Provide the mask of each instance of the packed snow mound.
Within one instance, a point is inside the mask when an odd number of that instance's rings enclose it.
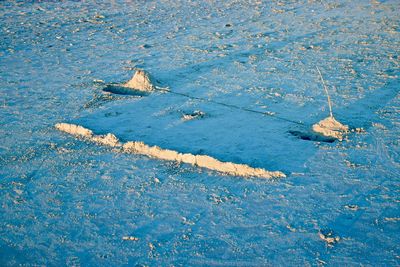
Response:
[[[316,132],[323,135],[323,136],[337,138],[335,139],[342,140],[345,134],[349,132],[349,127],[346,125],[344,125],[336,120],[333,116],[330,116],[326,118],[313,125],[312,129]]]
[[[154,89],[154,85],[152,83],[148,74],[143,70],[137,70],[132,78],[127,82],[122,85],[122,86],[141,91],[148,92],[152,91]]]
[[[173,150],[163,149],[157,146],[150,146],[142,142],[134,141],[130,141],[123,144],[119,142],[118,138],[114,135],[109,133],[105,135],[96,135],[90,130],[78,125],[65,123],[59,123],[54,126],[59,130],[79,137],[84,137],[90,141],[113,147],[122,147],[122,151],[128,153],[133,153],[163,160],[172,161],[179,163],[184,163],[208,169],[235,176],[267,178],[283,178],[287,176],[279,171],[270,171],[260,168],[254,168],[244,164],[239,164],[228,162],[223,162],[206,155],[195,155],[188,153],[183,154]]]

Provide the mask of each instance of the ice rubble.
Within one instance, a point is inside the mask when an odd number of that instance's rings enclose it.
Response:
[[[96,135],[90,130],[79,125],[64,123],[59,123],[54,126],[59,130],[75,136],[84,138],[97,143],[113,147],[121,147],[123,152],[144,155],[154,158],[181,163],[185,163],[204,168],[235,176],[267,178],[282,178],[287,176],[279,171],[270,171],[260,168],[254,168],[244,164],[239,164],[228,162],[223,162],[206,155],[195,155],[188,153],[183,154],[176,151],[161,148],[157,146],[149,146],[142,142],[132,141],[122,144],[114,134]]]

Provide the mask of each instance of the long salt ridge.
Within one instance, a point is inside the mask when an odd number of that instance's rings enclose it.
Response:
[[[150,146],[138,141],[130,141],[125,143],[121,143],[116,136],[110,133],[105,135],[95,135],[91,130],[78,125],[65,123],[57,123],[54,128],[77,137],[81,137],[100,144],[115,147],[120,147],[124,152],[145,155],[154,158],[181,163],[185,163],[235,176],[267,178],[283,178],[287,176],[279,171],[270,171],[260,168],[254,168],[244,164],[239,164],[228,162],[222,162],[212,157],[205,155],[195,155],[188,153],[183,154],[173,150],[163,149],[157,146]]]

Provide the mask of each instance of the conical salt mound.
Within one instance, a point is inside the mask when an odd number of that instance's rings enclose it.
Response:
[[[337,138],[335,139],[342,140],[345,134],[349,131],[349,127],[346,125],[344,125],[337,121],[333,116],[330,116],[326,118],[313,125],[312,129],[316,132],[323,135],[323,136]]]
[[[154,87],[149,77],[149,76],[145,71],[141,70],[137,70],[131,80],[122,85],[125,87],[126,87],[137,90],[142,91],[148,92],[153,90],[155,88]]]

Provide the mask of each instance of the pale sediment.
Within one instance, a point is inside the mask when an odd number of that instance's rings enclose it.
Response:
[[[337,121],[333,116],[330,116],[326,118],[317,123],[312,126],[313,131],[323,135],[324,136],[331,137],[335,138],[339,140],[342,140],[345,135],[349,132],[349,127],[346,125],[344,125]]]
[[[260,168],[254,168],[244,164],[239,164],[228,162],[223,162],[206,155],[195,155],[188,153],[180,153],[173,150],[163,149],[157,146],[149,146],[142,142],[134,141],[130,141],[122,144],[114,134],[96,135],[90,130],[78,125],[63,123],[59,123],[54,126],[59,130],[75,136],[82,137],[88,140],[104,145],[115,147],[122,147],[123,152],[138,154],[162,160],[173,161],[179,163],[185,163],[231,175],[236,176],[250,177],[271,178],[281,178],[286,177],[285,174],[279,171],[270,171]]]

